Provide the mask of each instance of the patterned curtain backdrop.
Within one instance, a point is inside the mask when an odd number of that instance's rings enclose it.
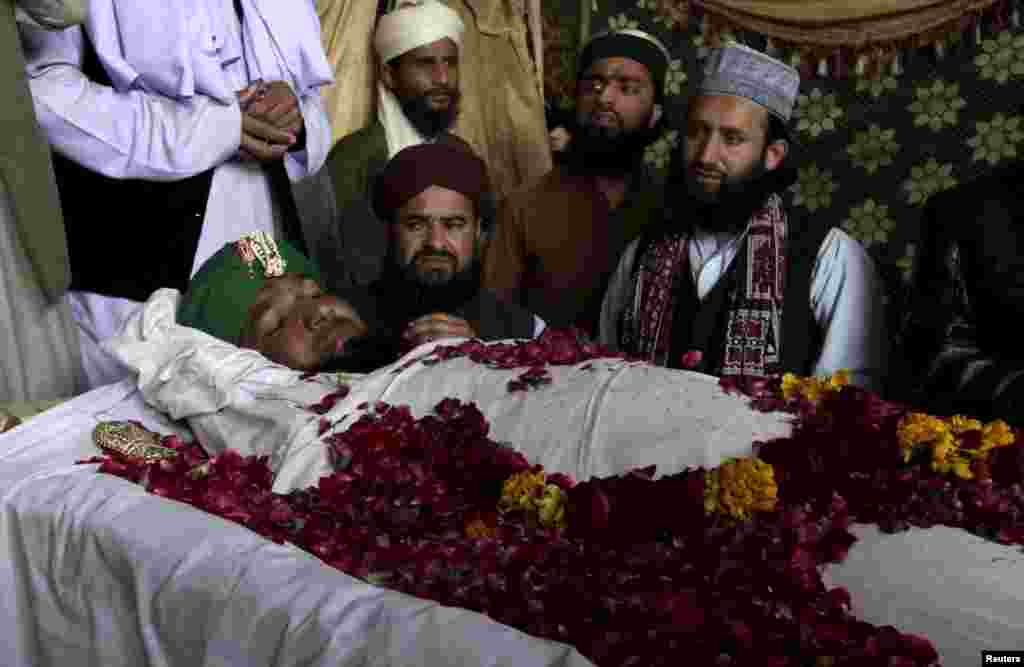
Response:
[[[801,68],[803,79],[793,122],[799,146],[793,156],[799,169],[799,180],[786,196],[795,230],[804,216],[815,216],[847,231],[864,244],[876,261],[889,286],[889,302],[895,327],[906,296],[905,285],[912,269],[921,207],[934,193],[980,176],[1024,152],[1024,35],[1015,6],[1007,3],[978,20],[969,30],[953,32],[935,46],[899,51],[880,66],[841,68],[802,62],[800,54],[783,50],[775,55]],[[619,28],[639,28],[660,37],[673,55],[667,82],[667,109],[674,128],[647,150],[646,161],[664,176],[671,154],[680,141],[689,82],[695,80],[709,47],[722,41],[738,41],[762,50],[772,48],[762,36],[725,31],[711,35],[700,18],[665,12],[661,0],[591,0],[590,33]],[[581,4],[575,0],[544,3],[563,18],[556,24],[562,41],[549,40],[547,91],[550,105],[571,105],[573,70],[565,35],[577,36]]]

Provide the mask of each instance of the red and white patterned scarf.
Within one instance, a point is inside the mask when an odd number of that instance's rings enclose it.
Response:
[[[746,274],[729,295],[729,310],[723,358],[714,372],[719,375],[765,377],[779,372],[781,333],[786,266],[787,218],[779,195],[771,193],[763,206],[753,214],[741,250],[746,252]],[[637,260],[639,264],[633,305],[623,313],[624,348],[655,364],[687,368],[695,366],[701,356],[695,351],[684,351],[680,360],[670,360],[673,320],[678,294],[676,288],[679,280],[690,280],[688,236],[681,233],[653,242]]]

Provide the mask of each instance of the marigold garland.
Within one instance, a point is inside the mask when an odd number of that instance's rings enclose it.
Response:
[[[561,487],[548,481],[542,468],[534,467],[527,471],[517,473],[504,482],[499,507],[500,512],[522,511],[537,519],[542,526],[550,528],[567,528],[566,514],[567,494]]]
[[[775,510],[777,499],[777,489],[772,466],[757,458],[734,458],[705,473],[704,510],[709,514],[717,512],[736,520],[748,520],[754,512],[766,512]]]
[[[788,402],[802,398],[812,403],[817,403],[825,396],[837,393],[844,387],[849,385],[850,375],[848,369],[840,369],[827,378],[805,377],[800,377],[792,373],[785,373],[782,378],[781,388],[782,398]]]
[[[945,419],[913,411],[902,418],[897,427],[897,435],[902,452],[904,462],[909,462],[918,454],[927,453],[933,470],[940,473],[952,473],[963,479],[973,479],[978,469],[984,466],[992,450],[1013,444],[1016,438],[1012,430],[1004,420],[997,420],[984,424],[977,420],[961,415],[955,415]]]

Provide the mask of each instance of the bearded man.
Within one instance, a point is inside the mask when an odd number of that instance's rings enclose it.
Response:
[[[457,118],[460,98],[459,77],[459,49],[465,26],[456,13],[437,0],[422,0],[418,2],[406,2],[380,18],[374,36],[374,49],[379,60],[377,117],[370,125],[340,140],[329,153],[327,165],[335,206],[335,222],[327,233],[338,235],[325,246],[341,249],[339,257],[318,257],[333,289],[364,288],[380,277],[387,249],[385,226],[379,222],[372,206],[374,183],[389,160],[405,147],[422,143],[449,142],[469,146],[449,131]]]
[[[704,78],[689,109],[685,143],[668,186],[670,194],[682,189],[684,194],[673,202],[665,221],[626,248],[603,303],[600,342],[666,367],[691,369],[717,375],[761,377],[785,371],[817,376],[849,368],[852,382],[870,389],[880,387],[886,356],[883,289],[872,261],[860,244],[839,229],[816,225],[791,230],[780,194],[795,182],[794,171],[786,165],[790,144],[786,129],[799,87],[799,75],[793,68],[748,47],[732,45],[713,51],[706,64]]]
[[[666,49],[655,37],[638,30],[618,30],[594,36],[581,52],[577,82],[575,127],[569,128],[572,140],[562,162],[538,182],[511,194],[500,207],[494,239],[490,242],[485,259],[484,283],[502,298],[536,313],[554,327],[576,325],[595,334],[602,294],[620,253],[661,207],[661,192],[655,188],[643,162],[644,149],[662,134],[664,80],[670,58]]]
[[[390,363],[411,347],[440,338],[463,337],[490,340],[534,337],[544,330],[544,322],[516,305],[499,301],[489,290],[481,288],[481,243],[484,230],[493,216],[486,165],[470,148],[444,142],[408,146],[392,159],[376,181],[373,205],[387,232],[388,252],[383,275],[366,290],[341,292],[371,329],[365,340],[359,343],[360,368],[371,368]]]

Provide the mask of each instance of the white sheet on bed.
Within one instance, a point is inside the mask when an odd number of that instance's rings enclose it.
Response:
[[[1,631],[13,665],[84,664],[107,665],[350,664],[398,665],[587,664],[563,646],[529,638],[472,613],[450,609],[373,588],[333,570],[290,547],[274,545],[240,527],[174,502],[146,495],[138,487],[70,463],[95,453],[88,436],[100,420],[135,418],[164,433],[173,426],[125,383],[98,390],[57,408],[0,437],[0,578],[8,605]],[[515,443],[533,460],[582,478],[658,462],[663,474],[684,465],[712,465],[723,456],[748,451],[751,434],[785,425],[747,409],[741,399],[721,394],[711,378],[610,362],[595,362],[595,369],[557,367],[553,386],[513,397],[491,371],[462,360],[431,367],[414,365],[394,375],[388,370],[362,378],[330,414],[343,427],[359,414],[344,415],[365,400],[412,404],[420,415],[448,394],[479,401],[495,437]],[[826,581],[849,588],[856,612],[869,621],[930,637],[948,667],[977,664],[982,650],[1024,648],[1024,557],[1018,548],[1000,546],[947,527],[884,536],[873,527],[857,526],[859,538],[844,563],[826,568]],[[322,444],[316,436],[318,416],[296,408],[315,402],[331,389],[330,383],[303,380],[251,353],[216,345],[193,346],[189,333],[168,329],[164,354],[153,356],[153,340],[123,341],[122,353],[139,361],[145,398],[179,418],[187,417],[206,444],[275,455],[282,487],[305,486],[327,467]]]
[[[347,665],[583,665],[589,663],[562,646],[530,638],[473,613],[445,608],[361,583],[288,546],[274,545],[241,527],[176,502],[147,495],[139,487],[72,463],[97,453],[89,437],[94,424],[105,419],[137,419],[166,434],[173,425],[145,404],[131,386],[124,384],[99,389],[40,416],[0,438],[0,586],[6,602],[0,624],[6,664],[12,667],[58,665]],[[826,584],[848,587],[856,613],[866,620],[930,637],[947,667],[978,664],[981,650],[1024,648],[1024,553],[944,526],[886,536],[872,526],[854,526],[859,539],[844,563],[825,568]]]
[[[148,407],[130,385],[124,383],[95,390],[0,436],[0,584],[5,604],[0,621],[5,667],[182,665],[197,666],[323,665],[426,666],[531,665],[576,667],[590,664],[569,647],[531,637],[464,610],[450,608],[364,584],[290,546],[273,544],[244,528],[180,503],[153,496],[127,481],[94,472],[95,466],[74,465],[74,461],[97,454],[89,436],[96,423],[106,419],[137,419],[166,433],[172,425]]]

